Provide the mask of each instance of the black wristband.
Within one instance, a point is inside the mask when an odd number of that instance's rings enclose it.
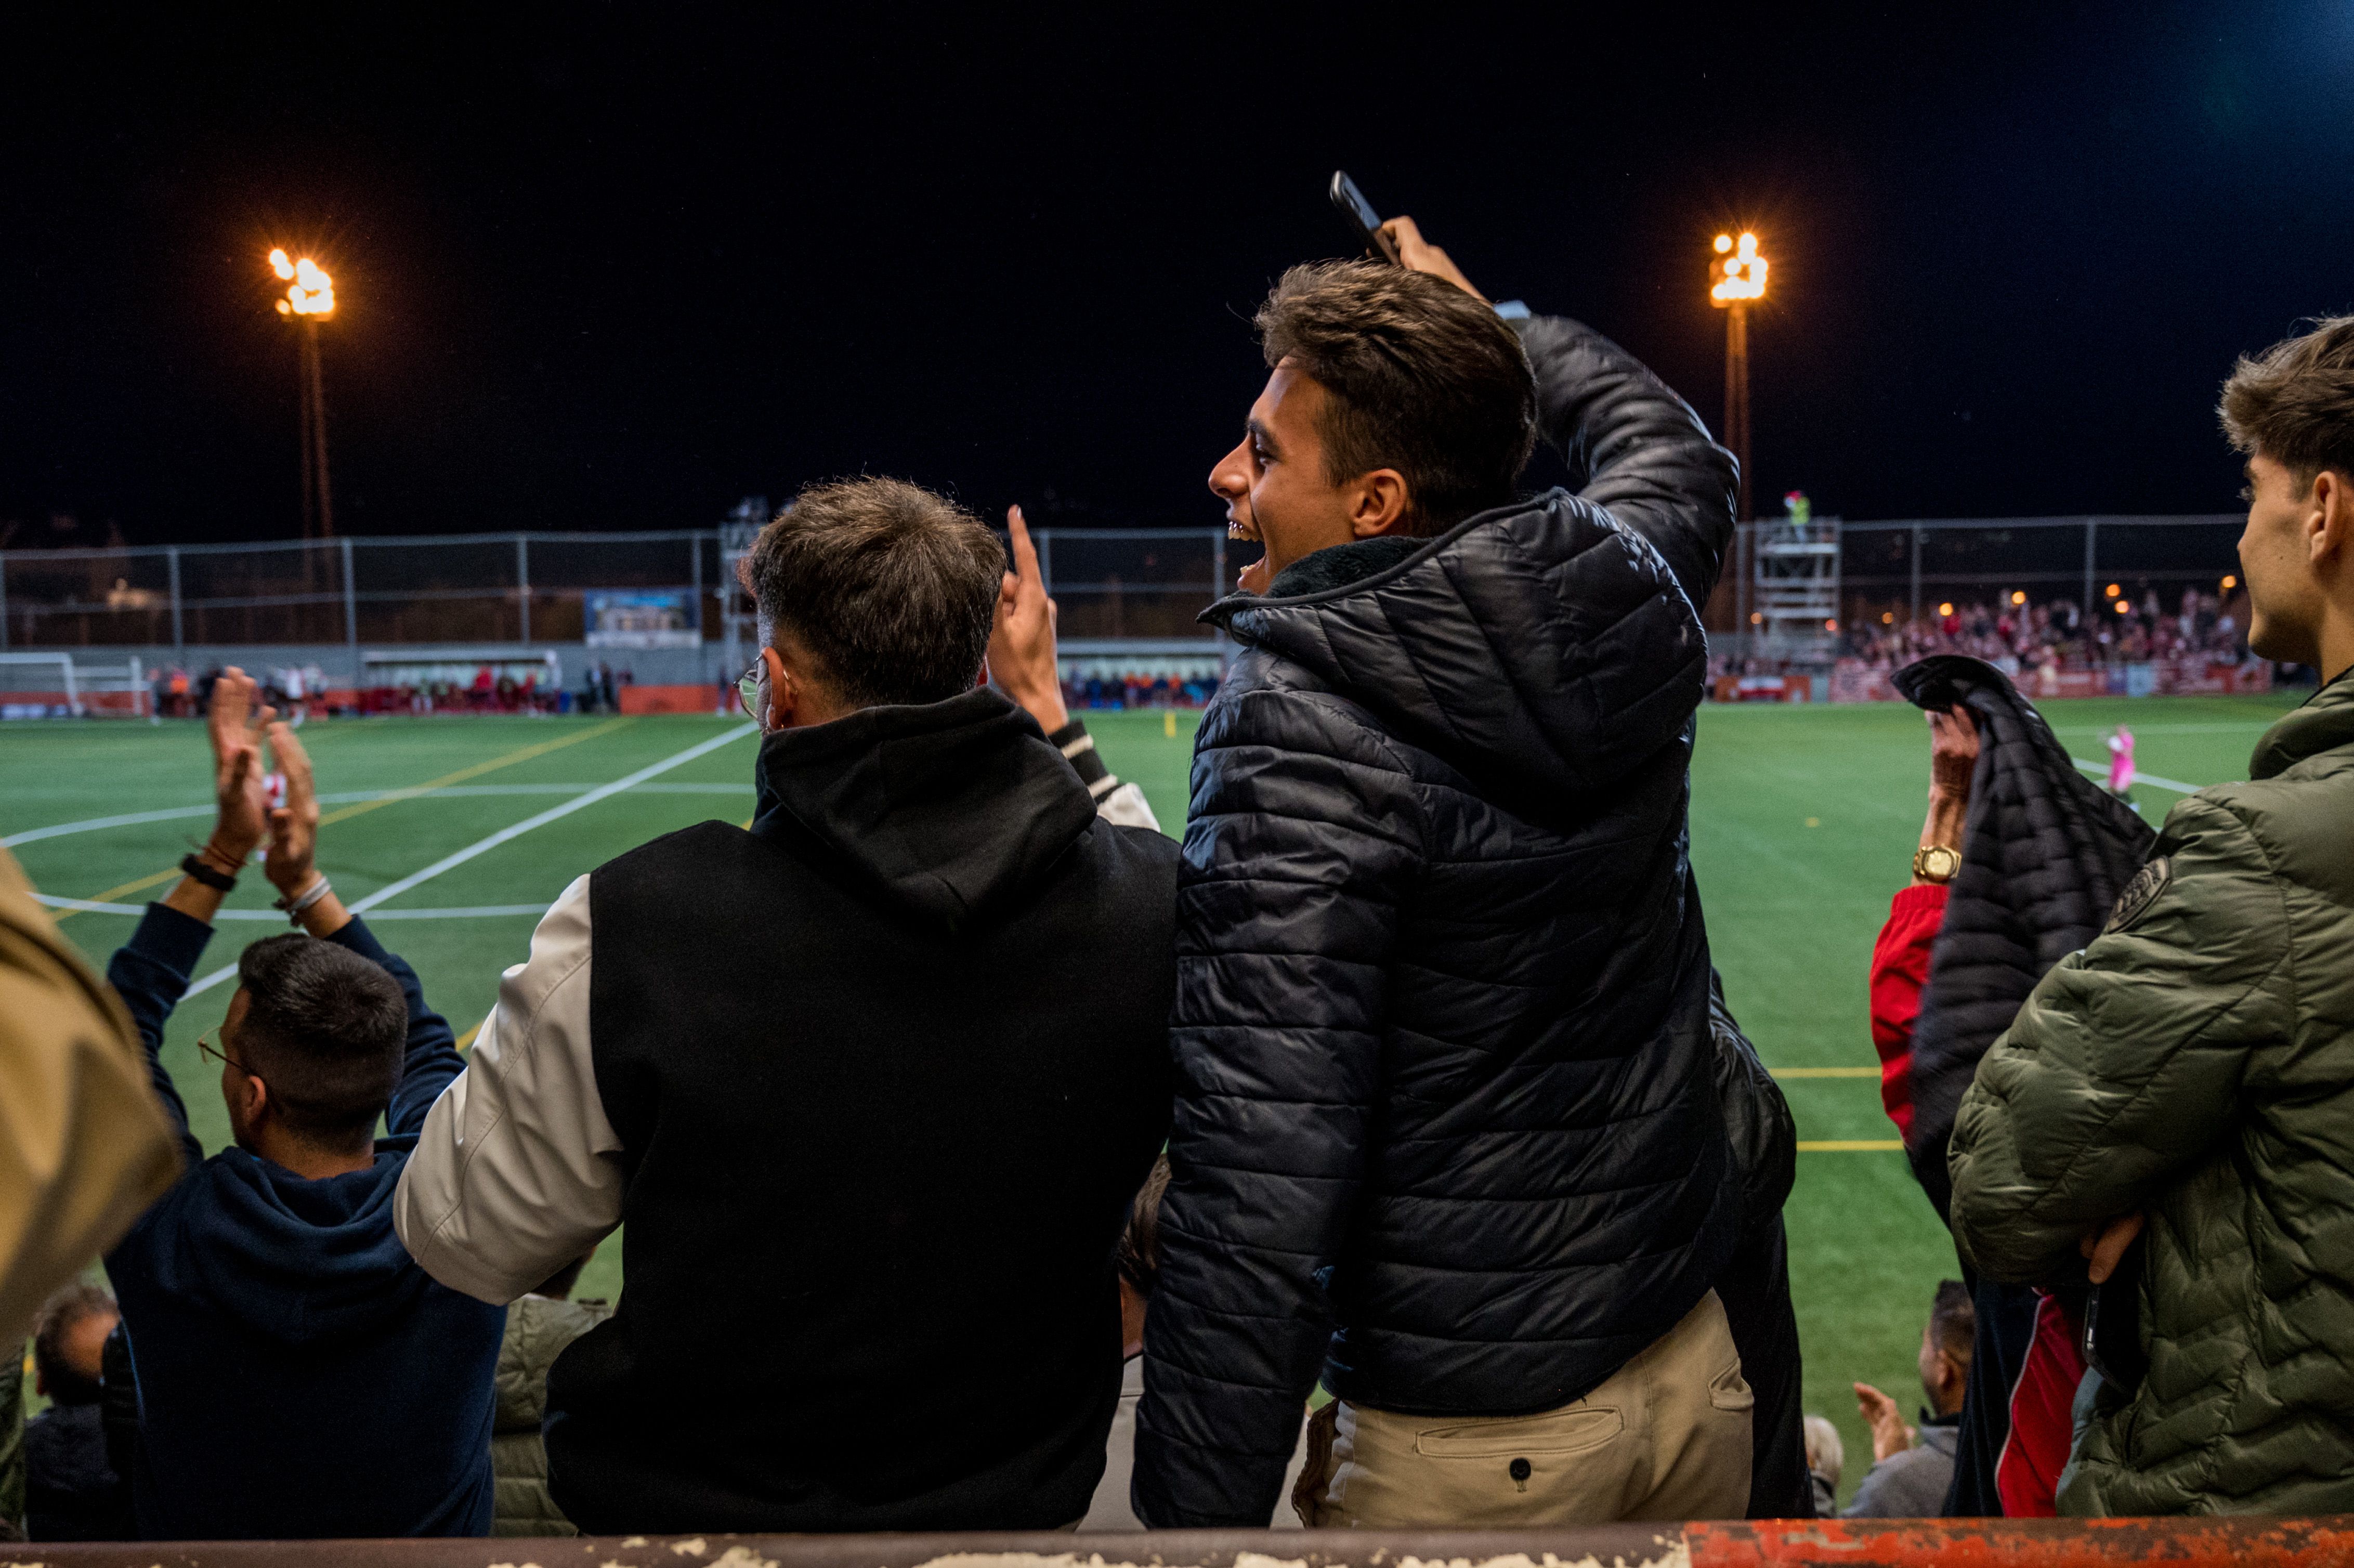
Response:
[[[237,877],[220,872],[206,863],[196,854],[193,853],[184,857],[179,868],[189,877],[206,886],[224,893],[233,890],[237,884]]]

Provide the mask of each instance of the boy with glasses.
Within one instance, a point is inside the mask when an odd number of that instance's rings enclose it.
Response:
[[[128,1332],[141,1404],[133,1491],[141,1536],[164,1540],[487,1534],[492,1520],[492,1379],[504,1313],[434,1283],[408,1258],[393,1228],[391,1197],[429,1107],[462,1065],[445,1020],[427,1008],[416,975],[343,906],[313,863],[318,812],[309,760],[288,726],[254,709],[256,683],[233,667],[219,679],[209,711],[219,815],[206,847],[181,863],[186,875],[114,956],[108,971],[144,1040],[154,1089],[180,1132],[187,1171],[106,1257]],[[184,1101],[156,1056],[165,1025],[212,936],[211,921],[255,848],[267,840],[266,874],[300,933],[270,937],[246,948],[227,1017],[199,1045],[216,1062],[236,1146],[207,1159],[189,1131]],[[284,805],[269,807],[260,764],[264,734],[287,782]]]

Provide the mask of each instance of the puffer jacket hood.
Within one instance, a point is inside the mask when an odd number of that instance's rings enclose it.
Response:
[[[1538,814],[1618,781],[1680,736],[1702,693],[1706,643],[1691,603],[1651,543],[1596,504],[1557,488],[1531,501],[1478,514],[1392,561],[1398,541],[1380,540],[1316,553],[1283,573],[1268,597],[1231,596],[1206,612],[1236,640],[1295,662],[1401,736],[1450,762],[1489,792]]]
[[[210,1188],[208,1201],[188,1203],[179,1286],[228,1318],[290,1348],[326,1348],[364,1339],[412,1312],[431,1282],[413,1263],[392,1227],[389,1212],[411,1137],[381,1140],[372,1167],[323,1180],[310,1180],[239,1150],[226,1150],[203,1167],[198,1178]]]
[[[1719,1090],[1755,1087],[1712,1033],[1708,942],[1686,852],[1689,759],[1705,662],[1698,618],[1732,533],[1733,465],[1685,405],[1615,344],[1575,323],[1547,319],[1523,329],[1546,434],[1588,481],[1472,516],[1429,541],[1371,540],[1315,553],[1211,611],[1243,647],[1198,731],[1177,906],[1178,997],[1171,1033],[1179,1081],[1132,1497],[1152,1528],[1265,1525],[1317,1375],[1344,1402],[1414,1415],[1511,1415],[1573,1402],[1673,1328],[1722,1277],[1748,1210],[1777,1202],[1788,1169],[1775,1154],[1774,1106],[1746,1098],[1738,1162]]]
[[[847,863],[895,905],[952,931],[1036,882],[1095,821],[1095,806],[1085,786],[1026,714],[994,691],[979,689],[939,704],[868,708],[831,723],[772,733],[763,739],[756,766],[756,833],[779,832],[789,821]]]

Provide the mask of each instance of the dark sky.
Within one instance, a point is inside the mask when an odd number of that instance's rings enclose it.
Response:
[[[0,121],[0,524],[69,512],[147,541],[286,536],[297,532],[294,352],[262,260],[272,243],[313,250],[335,274],[342,307],[324,335],[338,523],[347,534],[706,525],[739,497],[854,471],[901,473],[993,510],[1017,500],[1069,522],[1212,522],[1204,480],[1263,377],[1246,317],[1283,266],[1344,249],[1322,185],[1344,165],[1384,210],[1412,212],[1490,294],[1581,317],[1622,340],[1718,421],[1723,318],[1704,302],[1709,237],[1754,224],[1773,262],[1773,297],[1753,322],[1757,495],[1799,486],[1849,518],[2228,510],[2237,482],[2211,411],[2231,358],[2354,300],[2354,5],[2321,4],[1805,6],[1418,7],[1433,22],[1382,22],[1379,10],[976,7],[945,21],[900,6],[607,6],[415,25],[389,7],[317,31],[288,6],[232,22],[143,8],[13,44]]]

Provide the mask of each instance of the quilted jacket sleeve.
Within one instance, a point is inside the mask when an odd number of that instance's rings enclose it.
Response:
[[[1345,703],[1321,694],[1257,691],[1214,708],[1199,744],[1179,883],[1177,1001],[1172,1033],[1178,1087],[1170,1151],[1173,1180],[1161,1212],[1161,1264],[1147,1321],[1145,1393],[1139,1414],[1133,1503],[1150,1527],[1267,1526],[1331,1335],[1328,1282],[1354,1210],[1380,1080],[1387,964],[1419,857],[1416,802],[1387,742]]]
[[[2009,1031],[1988,1050],[1962,1104],[1949,1151],[1955,1237],[1966,1260],[2000,1282],[2041,1284],[2082,1276],[2078,1241],[2090,1229],[2147,1205],[2175,1173],[2212,1146],[2234,1116],[2244,1067],[2254,1046],[2289,1038],[2296,1012],[2284,893],[2257,839],[2226,803],[2195,795],[2174,808],[2151,860],[2124,892],[2106,928],[2087,948],[2062,959],[2039,983]]]
[[[1705,605],[1734,535],[1737,471],[1732,454],[1714,442],[1693,409],[1617,344],[1579,323],[1561,318],[1534,318],[1522,326],[1522,334],[1537,382],[1540,432],[1586,481],[1580,495],[1652,543],[1667,562],[1696,610]]]

